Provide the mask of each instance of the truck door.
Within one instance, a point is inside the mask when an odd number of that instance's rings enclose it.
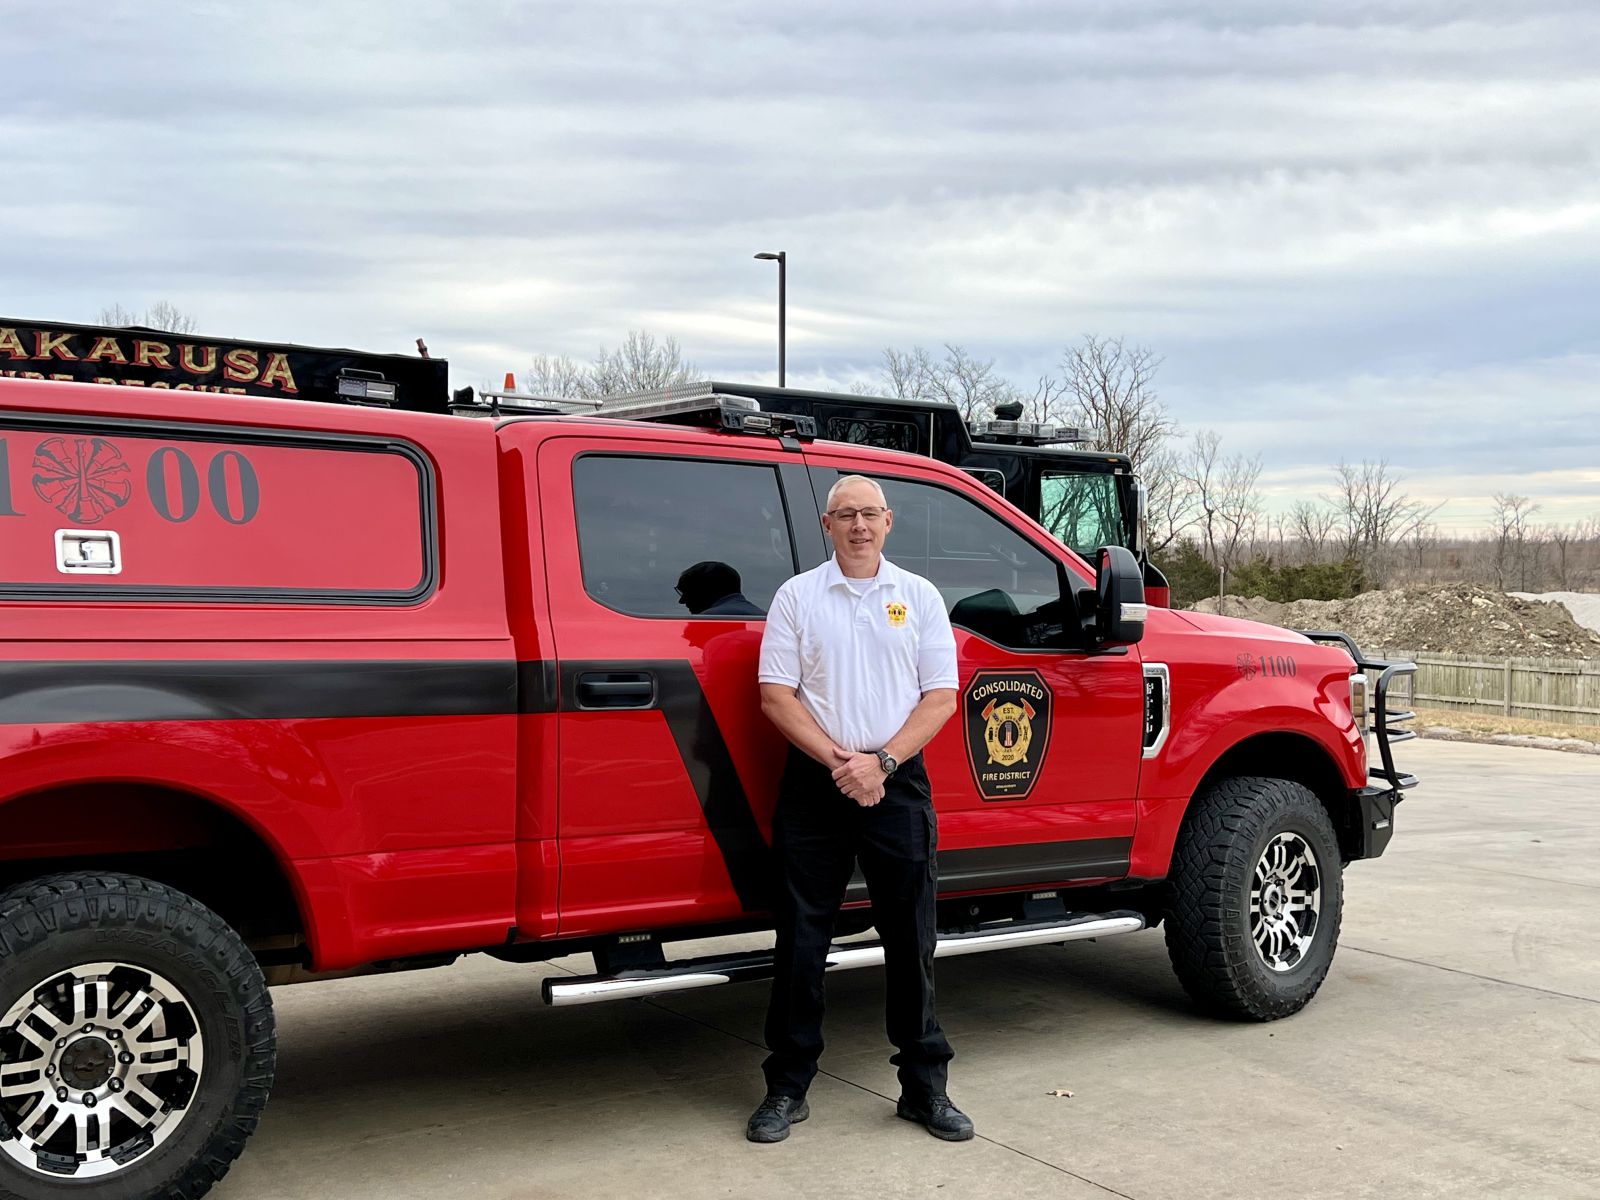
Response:
[[[736,918],[768,908],[770,821],[784,741],[760,712],[757,662],[765,612],[783,581],[820,561],[822,543],[800,454],[754,439],[717,447],[695,434],[649,438],[559,437],[541,443],[537,469],[547,561],[565,565],[548,573],[548,596],[558,667],[560,934],[581,935]],[[788,516],[795,495],[808,518],[798,545]]]
[[[946,892],[1117,878],[1126,875],[1133,832],[1142,740],[1143,682],[1137,647],[1122,646],[1091,654],[1057,639],[1039,646],[1039,610],[1059,600],[1058,553],[1047,538],[1027,536],[981,500],[981,484],[873,472],[894,514],[884,553],[894,564],[932,580],[946,601],[958,643],[960,688],[957,713],[925,751],[940,819],[940,889]],[[821,499],[839,475],[861,470],[861,464],[829,464],[825,452],[811,453],[814,495]]]

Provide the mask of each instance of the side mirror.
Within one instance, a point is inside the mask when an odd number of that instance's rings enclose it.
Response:
[[[1147,614],[1142,569],[1134,555],[1124,546],[1104,546],[1097,551],[1097,576],[1092,613],[1084,613],[1083,620],[1084,631],[1095,643],[1132,643],[1140,641],[1144,634]]]

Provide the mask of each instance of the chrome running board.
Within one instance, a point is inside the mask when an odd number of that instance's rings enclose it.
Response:
[[[772,977],[774,957],[769,949],[737,955],[698,958],[649,969],[597,975],[544,979],[542,988],[544,1001],[553,1006],[567,1006],[649,996]],[[1010,925],[995,929],[943,935],[937,941],[934,957],[950,957],[1038,945],[1058,944],[1135,932],[1147,926],[1142,914],[1126,910],[1103,914],[1078,914],[1059,921]],[[830,946],[826,970],[839,971],[882,965],[884,949],[878,940]]]

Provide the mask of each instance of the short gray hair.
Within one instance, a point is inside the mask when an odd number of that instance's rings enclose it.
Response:
[[[842,476],[831,487],[827,495],[825,505],[826,510],[831,512],[836,494],[844,487],[856,484],[865,484],[873,488],[877,492],[883,507],[888,508],[887,500],[882,488],[878,482],[868,477],[859,474]]]

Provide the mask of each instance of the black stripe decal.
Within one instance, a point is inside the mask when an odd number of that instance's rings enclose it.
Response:
[[[650,673],[656,680],[655,701],[647,708],[662,711],[742,908],[749,913],[771,909],[772,852],[760,830],[725,741],[694,670],[686,660],[648,661],[612,660],[590,662],[563,660],[560,664],[560,687],[563,711],[574,711],[577,676],[589,672],[625,671]]]
[[[1094,878],[1120,878],[1128,873],[1132,838],[1101,838],[937,851],[940,893],[1058,884]],[[868,899],[865,883],[858,871],[852,878],[846,895],[847,902]]]
[[[560,674],[554,661],[536,660],[519,662],[517,666],[517,712],[524,714],[553,713],[558,711],[560,697],[559,690]]]
[[[379,660],[290,661],[36,661],[0,663],[0,724],[453,716],[574,711],[573,692],[579,673],[622,669],[651,673],[658,683],[654,708],[662,712],[743,909],[753,913],[770,909],[772,858],[719,727],[692,667],[686,660],[569,662],[490,660],[405,661]],[[1132,840],[1111,838],[939,851],[940,891],[972,891],[1125,875]],[[851,882],[847,900],[867,898],[859,875]]]
[[[410,717],[509,714],[518,712],[519,679],[525,668],[510,660],[432,661],[229,661],[36,661],[0,663],[0,724],[148,721],[186,721],[362,717]]]

